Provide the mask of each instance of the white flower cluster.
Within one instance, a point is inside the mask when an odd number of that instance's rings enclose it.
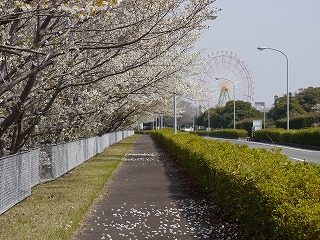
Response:
[[[9,1],[0,3],[0,134],[11,147],[11,152],[15,152],[24,146],[29,147],[45,142],[55,143],[130,127],[150,117],[172,114],[172,94],[185,95],[193,99],[198,95],[197,84],[192,78],[197,72],[197,67],[201,59],[201,54],[193,52],[193,46],[199,36],[199,32],[207,27],[204,23],[212,9],[211,0],[195,1],[184,0],[176,1],[167,0],[157,1],[105,1],[99,0],[91,1],[79,0],[61,1],[38,0],[40,1]]]

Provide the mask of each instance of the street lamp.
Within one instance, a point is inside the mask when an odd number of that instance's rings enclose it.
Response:
[[[174,92],[174,100],[173,98],[174,102],[173,100],[174,104],[173,102],[174,106],[174,134],[177,134],[177,123],[176,108],[176,89]]]
[[[208,131],[211,131],[210,124],[210,110],[209,101],[208,103]]]
[[[235,86],[234,82],[228,79],[224,78],[215,78],[217,81],[222,80],[224,80],[232,83],[233,87],[233,96],[234,94],[233,99],[234,111],[233,116],[234,114],[234,129],[236,129],[236,120],[235,118],[236,114],[235,110],[236,112],[235,103],[236,99],[235,98]]]
[[[284,55],[286,59],[287,71],[287,107],[286,111],[287,119],[287,130],[291,129],[289,127],[289,61],[287,55],[283,52],[279,50],[273,48],[265,47],[258,47],[257,49],[261,51],[267,49],[271,50],[276,51]]]
[[[177,132],[177,123],[176,108],[176,87],[175,85],[174,98],[174,125],[174,134],[178,133]],[[215,10],[211,12],[212,13],[208,15],[208,19],[210,20],[214,20],[218,17],[217,12],[223,10],[221,9],[215,9]]]
[[[176,113],[177,111],[176,106],[177,108],[176,99],[176,84],[174,87],[173,100],[174,116],[174,134],[177,134],[177,115]],[[166,67],[170,67],[170,65],[162,64],[156,64],[152,65],[152,64],[147,65],[153,67],[151,66],[160,67],[158,66]],[[163,118],[162,121],[163,123]]]

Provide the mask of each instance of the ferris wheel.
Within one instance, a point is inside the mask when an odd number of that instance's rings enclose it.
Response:
[[[240,57],[236,54],[232,52],[224,51],[220,51],[215,54],[204,64],[203,69],[201,76],[202,83],[204,88],[204,95],[208,102],[208,107],[217,106],[224,106],[228,101],[233,100],[240,100],[248,102],[252,102],[254,93],[253,90],[254,89],[252,76],[248,67]]]

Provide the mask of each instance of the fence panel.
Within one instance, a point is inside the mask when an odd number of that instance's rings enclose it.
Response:
[[[99,137],[94,137],[77,141],[57,145],[45,146],[26,152],[6,157],[0,158],[0,214],[6,211],[13,206],[27,197],[31,194],[31,188],[41,182],[46,181],[54,180],[58,178],[102,151],[107,147],[121,140],[134,134],[134,131],[125,131],[121,132],[117,132],[109,133]]]
[[[52,175],[53,179],[59,177],[61,170],[62,167],[60,163],[57,161],[63,157],[62,150],[62,149],[61,145],[55,145],[57,146],[52,146],[52,153],[51,157],[52,165]]]
[[[31,194],[31,171],[30,158],[25,152],[24,154],[15,155],[8,157],[0,159],[0,214],[1,214],[13,206],[27,197]]]
[[[41,177],[40,170],[40,148],[38,148],[25,153],[26,157],[28,157],[30,162],[31,172],[31,178],[30,182],[32,188],[33,187],[40,183],[40,175]]]
[[[116,144],[116,136],[114,132],[113,133],[109,133],[109,137],[110,145],[114,144],[115,142]]]
[[[117,134],[117,142],[121,141],[123,138],[123,132],[119,132],[115,133]]]

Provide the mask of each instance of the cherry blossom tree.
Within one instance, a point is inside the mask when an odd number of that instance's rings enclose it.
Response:
[[[43,142],[60,142],[112,131],[130,126],[145,117],[160,114],[170,114],[171,104],[171,97],[174,91],[184,94],[196,94],[190,80],[200,59],[200,54],[192,52],[192,48],[212,11],[212,1],[177,0],[173,1],[166,0],[160,1],[149,0],[129,1],[86,1],[82,0],[64,1],[34,0],[36,1],[8,1],[0,3],[0,111],[1,115],[0,126],[0,137],[5,139],[8,147],[13,154],[24,146],[32,147]]]

